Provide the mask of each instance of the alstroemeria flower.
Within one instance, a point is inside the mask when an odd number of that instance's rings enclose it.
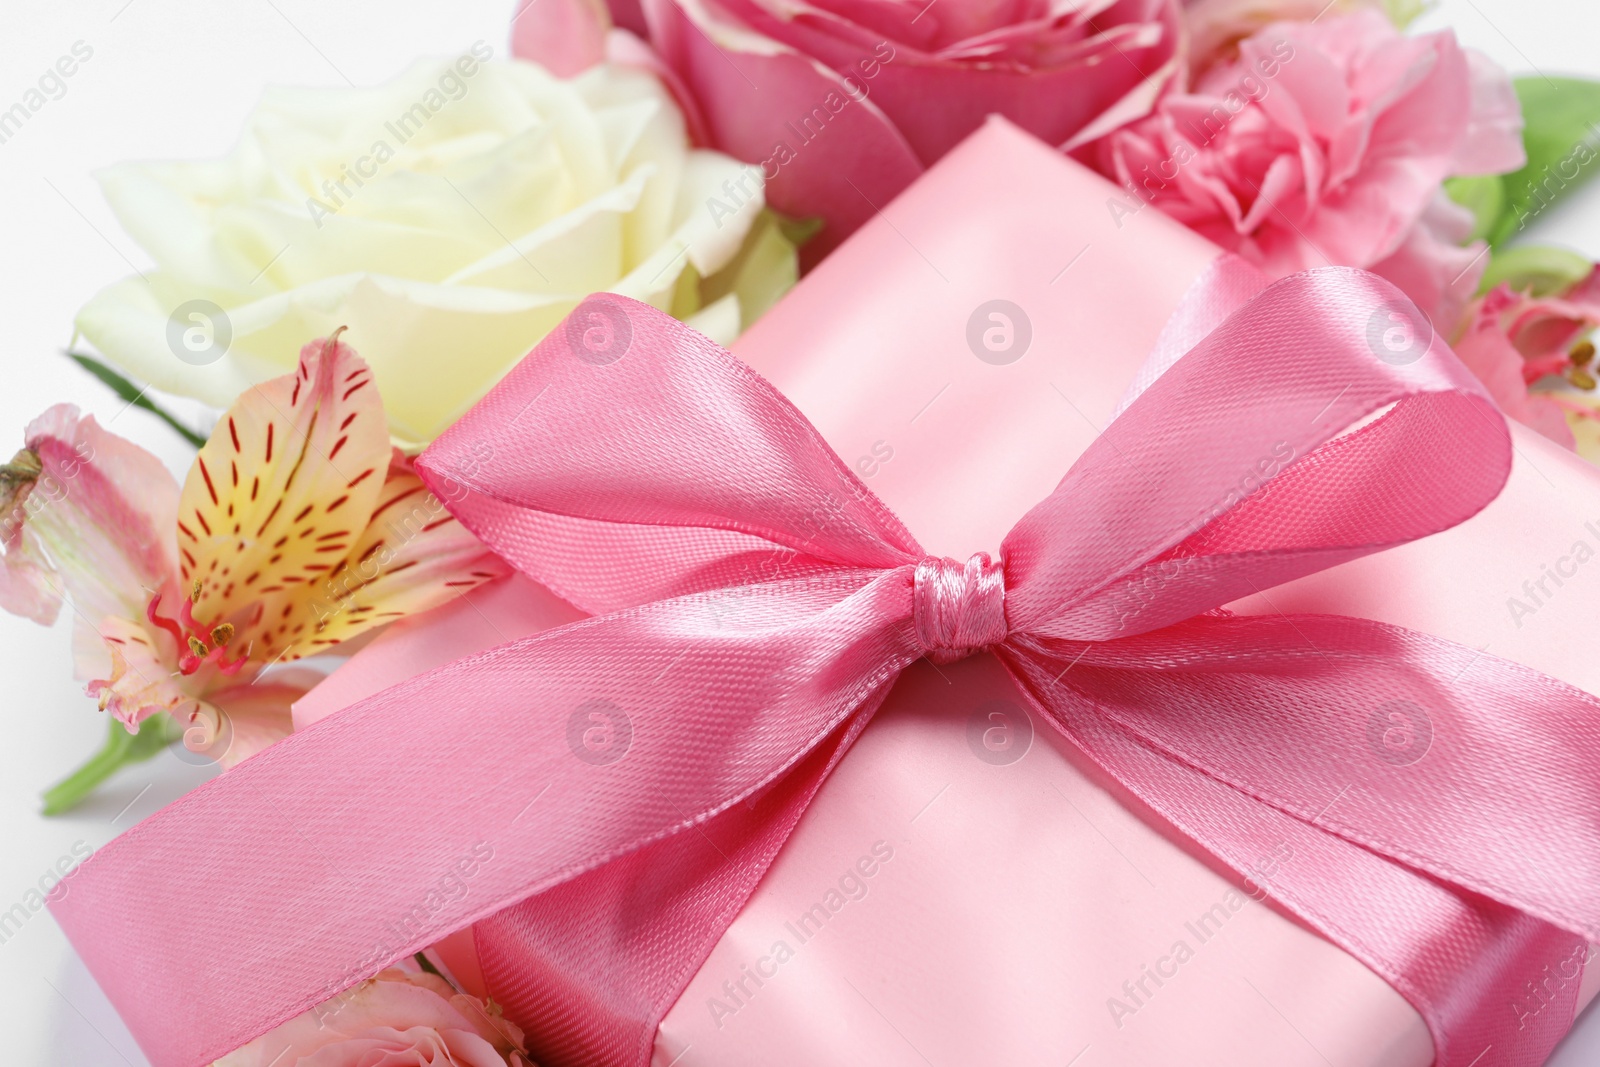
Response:
[[[28,426],[25,449],[0,474],[10,509],[0,533],[5,549],[0,607],[49,622],[66,595],[78,617],[75,662],[91,696],[132,731],[151,716],[165,711],[189,726],[186,742],[229,766],[290,732],[289,705],[316,680],[310,671],[263,673],[267,667],[312,655],[410,612],[425,610],[506,572],[503,563],[452,518],[390,443],[383,407],[367,366],[350,347],[331,338],[304,346],[296,372],[248,390],[225,414],[192,465],[182,489],[155,457],[62,404]]]
[[[1515,290],[1502,283],[1471,306],[1462,335],[1452,345],[1460,359],[1483,381],[1500,407],[1510,416],[1568,448],[1575,449],[1592,461],[1600,462],[1600,394],[1596,391],[1595,344],[1588,338],[1600,323],[1600,271],[1592,270],[1579,281],[1545,297]]]

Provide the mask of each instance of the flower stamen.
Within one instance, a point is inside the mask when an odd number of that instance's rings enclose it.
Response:
[[[146,617],[153,624],[170,633],[182,645],[185,636],[183,631],[175,621],[157,614],[158,608],[162,599],[162,594],[156,592],[147,604]]]
[[[232,623],[224,622],[208,627],[195,618],[193,611],[195,598],[201,591],[200,582],[194,582],[191,595],[183,600],[177,621],[160,615],[158,610],[162,597],[159,593],[153,595],[146,608],[146,615],[150,622],[171,634],[181,648],[178,663],[180,676],[192,675],[207,663],[215,664],[222,673],[230,675],[237,673],[248,659],[249,649],[231,661],[226,656],[225,648],[236,636],[236,627]]]

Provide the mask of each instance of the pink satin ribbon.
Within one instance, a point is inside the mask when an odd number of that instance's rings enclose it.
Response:
[[[1296,857],[1264,887],[1276,901],[1387,978],[1427,1019],[1442,1067],[1539,1064],[1571,1023],[1577,983],[1545,980],[1600,936],[1600,701],[1536,672],[1427,635],[1355,618],[1303,615],[1233,617],[1219,606],[1297,577],[1447,528],[1470,517],[1501,491],[1512,457],[1503,417],[1441,342],[1397,365],[1369,331],[1399,292],[1362,271],[1327,268],[1280,281],[1231,314],[1192,313],[1210,332],[1135,398],[1000,546],[999,562],[931,560],[789,402],[735,358],[663,313],[615,296],[592,297],[421,458],[419,469],[456,515],[509,560],[596,617],[494,648],[408,680],[271,747],[132,829],[73,873],[52,910],[157,1067],[197,1067],[440,937],[476,921],[485,976],[544,1064],[640,1065],[648,1062],[656,1025],[758,882],[812,797],[907,664],[986,649],[998,657],[1044,717],[1152,809],[1237,872],[1286,842]],[[1188,310],[1214,305],[1219,290],[1200,286]]]

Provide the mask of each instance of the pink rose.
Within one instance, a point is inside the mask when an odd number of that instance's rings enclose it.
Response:
[[[996,112],[1054,145],[1076,145],[1147,113],[1158,95],[1178,75],[1181,56],[1178,0],[1094,0],[1073,3],[1021,0],[644,0],[642,15],[625,0],[611,0],[611,15],[619,24],[645,30],[659,71],[682,95],[692,125],[715,147],[760,168],[770,205],[791,217],[822,217],[826,226],[808,251],[813,256],[838,243],[937,159]],[[603,33],[594,31],[600,0],[537,0],[516,17],[515,53],[569,73],[601,58]],[[636,41],[619,43],[612,37],[611,58],[646,63]]]
[[[1472,305],[1462,334],[1452,345],[1458,356],[1484,383],[1505,413],[1568,448],[1574,448],[1596,461],[1595,446],[1600,435],[1600,414],[1596,410],[1594,345],[1585,339],[1600,323],[1600,271],[1591,271],[1583,280],[1550,296],[1538,297],[1500,285]]]
[[[498,1009],[456,992],[439,976],[392,968],[287,1022],[216,1062],[215,1067],[435,1067],[528,1067],[521,1030],[498,1014]]]
[[[1501,173],[1522,166],[1521,116],[1508,76],[1484,58],[1461,48],[1449,32],[1407,37],[1376,11],[1358,11],[1309,23],[1274,23],[1240,43],[1238,59],[1212,67],[1188,93],[1170,95],[1145,119],[1110,136],[1098,147],[1101,168],[1129,191],[1128,213],[1150,202],[1225,248],[1245,256],[1275,277],[1330,263],[1368,268],[1391,279],[1447,332],[1475,290],[1486,259],[1481,244],[1464,247],[1472,216],[1443,196],[1440,183],[1453,176]]]

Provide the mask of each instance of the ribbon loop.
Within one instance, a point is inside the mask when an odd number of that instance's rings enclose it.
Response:
[[[1008,613],[1013,628],[1076,640],[1105,640],[1158,629],[1298,577],[1457,525],[1495,499],[1511,469],[1511,445],[1505,423],[1482,388],[1439,338],[1398,365],[1375,353],[1367,323],[1405,297],[1382,278],[1349,268],[1323,268],[1278,280],[1240,307],[1134,399],[1079,458],[1053,492],[1018,523],[1002,544],[1011,594]]]
[[[610,295],[588,301],[420,459],[419,470],[462,522],[518,567],[599,616],[478,653],[372,696],[243,762],[109,844],[70,875],[50,907],[157,1067],[198,1067],[422,946],[478,921],[497,998],[523,1022],[541,1063],[644,1067],[660,1020],[750,893],[812,796],[910,663],[993,650],[1042,717],[1181,832],[1243,875],[1264,848],[1296,857],[1268,891],[1411,998],[1434,1034],[1439,1067],[1469,1067],[1491,1046],[1505,1067],[1535,1067],[1568,1027],[1567,1000],[1527,1022],[1508,1010],[1539,962],[1571,961],[1579,935],[1600,937],[1600,701],[1535,673],[1422,634],[1336,616],[1227,617],[1207,612],[1242,595],[1463,522],[1501,491],[1512,455],[1505,422],[1440,341],[1399,366],[1371,348],[1366,331],[1398,293],[1361,271],[1324,269],[1281,280],[1241,307],[1250,285],[1197,284],[1184,355],[1143,391],[1003,542],[1000,561],[931,559],[789,402],[727,352],[655,309]],[[463,864],[475,873],[465,898],[440,894],[441,877]]]
[[[819,574],[836,567],[890,568],[915,562],[923,552],[897,517],[874,496],[788,400],[732,355],[672,317],[617,295],[593,295],[418,458],[418,472],[458,519],[507,560],[587,612],[601,614],[710,589]]]

